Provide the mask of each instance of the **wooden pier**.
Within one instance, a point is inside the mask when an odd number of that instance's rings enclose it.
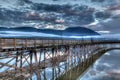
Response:
[[[93,61],[92,59],[93,55],[97,55],[98,51],[100,51],[104,49],[119,48],[120,48],[120,41],[118,40],[96,40],[92,39],[88,40],[83,39],[81,40],[65,40],[61,39],[57,40],[50,40],[35,38],[37,39],[23,38],[1,38],[0,41],[0,79],[3,80],[7,80],[8,78],[12,80],[16,80],[16,79],[20,80],[24,80],[28,79],[33,80],[42,80],[53,79],[51,80],[59,79],[60,76],[65,74],[67,72],[73,68],[79,65],[81,62],[83,69],[85,65],[87,65]]]

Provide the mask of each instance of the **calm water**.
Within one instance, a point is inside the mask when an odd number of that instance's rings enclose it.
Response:
[[[87,70],[87,72],[80,78],[79,76],[78,80],[120,80],[120,50],[114,50],[110,51],[106,53],[105,52],[105,56],[104,54],[100,59],[96,61],[94,65]]]

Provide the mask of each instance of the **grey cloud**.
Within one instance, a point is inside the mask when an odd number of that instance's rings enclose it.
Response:
[[[90,28],[96,31],[110,31],[110,33],[115,33],[113,34],[120,33],[120,15],[117,15],[117,17],[112,17],[110,21],[106,22],[103,21],[96,25],[95,27],[92,27]]]

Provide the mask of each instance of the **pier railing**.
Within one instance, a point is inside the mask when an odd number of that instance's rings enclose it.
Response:
[[[0,49],[6,49],[10,48],[8,49],[12,48],[16,49],[17,48],[22,48],[37,47],[42,47],[51,46],[55,45],[53,46],[57,45],[55,46],[60,45],[69,45],[73,44],[71,45],[76,44],[82,44],[80,45],[85,44],[105,44],[109,43],[107,44],[112,43],[110,44],[115,43],[119,43],[119,41],[109,40],[105,41],[101,40],[93,40],[95,41],[91,40],[51,40],[37,39],[17,39],[19,38],[8,39],[10,38],[6,39],[2,38],[4,39],[0,39]]]
[[[44,39],[46,40],[42,39],[17,39],[19,38],[15,39],[17,38],[11,39],[7,38],[9,39],[0,39],[0,49],[5,49],[3,50],[7,49],[11,50],[9,49],[13,50],[20,49],[25,48],[23,49],[33,48],[48,47],[62,45],[70,45],[73,44],[71,45],[76,44],[90,43],[90,40],[82,41],[84,40],[48,40]]]

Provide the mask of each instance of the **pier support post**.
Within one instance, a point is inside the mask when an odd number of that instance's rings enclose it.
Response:
[[[35,60],[36,65],[38,65],[38,59],[37,50],[35,48],[34,52]]]
[[[23,67],[22,69],[23,61],[22,63],[23,55],[23,50],[20,55],[20,71],[22,75]]]
[[[32,74],[33,70],[32,63],[32,58],[33,54],[32,49],[29,53],[30,59],[30,76],[32,80]]]
[[[17,50],[16,55],[16,60],[15,67],[16,65],[15,71],[17,72],[18,63],[17,65],[18,61],[19,52]]]

